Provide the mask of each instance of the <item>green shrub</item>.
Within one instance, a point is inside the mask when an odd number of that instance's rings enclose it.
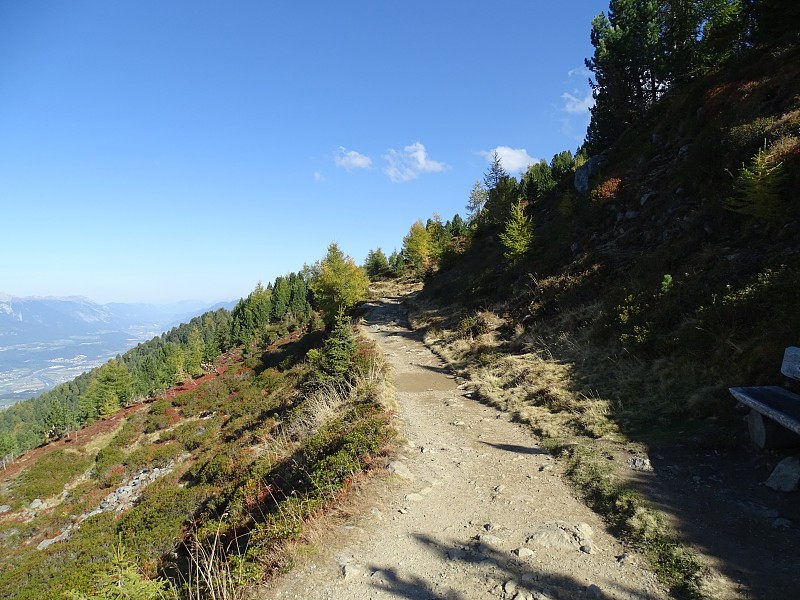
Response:
[[[119,448],[127,448],[133,444],[143,431],[144,426],[145,416],[142,412],[137,412],[126,420],[122,427],[109,444],[109,446]]]
[[[766,139],[763,146],[752,158],[749,165],[742,165],[734,186],[735,195],[725,200],[724,205],[728,210],[761,219],[773,221],[779,219],[784,216],[785,201],[783,197],[783,190],[786,174],[783,169],[783,162],[775,162],[767,149]]]
[[[26,504],[37,498],[44,499],[55,495],[61,492],[67,483],[90,468],[93,459],[84,455],[60,449],[49,453],[41,457],[27,470],[18,477],[14,485],[12,493],[18,502]]]
[[[211,491],[207,486],[200,485],[189,487],[179,487],[173,476],[159,479],[145,489],[139,502],[124,516],[119,525],[123,542],[140,564],[144,565],[144,573],[152,576],[158,559],[175,548],[183,536],[182,532],[184,524],[196,515]]]
[[[182,447],[176,443],[169,442],[160,444],[152,444],[139,447],[124,458],[123,463],[126,467],[127,473],[133,473],[143,468],[162,467],[166,466],[182,452]]]
[[[125,453],[120,448],[112,446],[107,446],[99,451],[95,458],[95,465],[93,471],[94,478],[101,481],[106,487],[118,482],[110,480],[109,476],[114,468],[121,466],[125,457]]]

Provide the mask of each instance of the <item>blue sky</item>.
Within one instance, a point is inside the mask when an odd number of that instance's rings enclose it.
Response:
[[[361,264],[370,248],[399,249],[412,222],[439,213],[445,221],[463,210],[474,182],[483,176],[492,150],[500,148],[507,170],[523,169],[526,162],[580,146],[588,122],[589,86],[583,59],[591,54],[590,19],[607,8],[607,1],[379,1],[214,2],[191,0],[1,2],[0,7],[0,209],[2,216],[0,291],[15,295],[83,295],[97,301],[166,302],[187,299],[210,301],[240,298],[257,285],[322,258],[332,240]]]

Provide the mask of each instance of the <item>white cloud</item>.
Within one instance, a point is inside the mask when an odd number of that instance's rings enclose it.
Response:
[[[575,114],[587,113],[594,103],[594,99],[591,90],[588,90],[583,98],[567,92],[565,92],[561,95],[561,99],[564,101],[563,110],[568,113]],[[580,94],[576,90],[574,94]]]
[[[340,146],[334,153],[335,166],[343,168],[349,171],[356,169],[364,169],[369,168],[372,164],[371,158],[356,151],[347,149]]]
[[[510,174],[517,174],[523,172],[530,165],[539,162],[539,159],[530,156],[525,148],[516,149],[506,146],[498,146],[492,150],[479,153],[487,159],[487,161],[491,161],[494,153],[496,152],[500,158],[503,169]]]
[[[316,171],[313,175],[314,181],[318,183],[324,183],[326,182],[326,178],[320,171]]]
[[[405,147],[401,150],[390,149],[384,157],[388,165],[383,170],[392,182],[400,182],[413,180],[423,173],[440,172],[446,169],[447,165],[429,158],[425,146],[419,141]]]

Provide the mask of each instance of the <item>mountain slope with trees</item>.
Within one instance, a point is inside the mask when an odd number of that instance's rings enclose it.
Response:
[[[0,473],[0,584],[3,597],[23,599],[109,597],[173,598],[230,597],[292,561],[292,548],[302,539],[306,520],[319,518],[337,504],[339,496],[390,448],[393,432],[387,415],[386,365],[371,344],[355,335],[348,311],[365,296],[367,277],[334,243],[325,258],[302,274],[292,273],[267,286],[259,285],[230,312],[223,309],[205,314],[114,359],[69,385],[2,413],[3,439],[14,446]],[[40,447],[16,457],[23,444]]]

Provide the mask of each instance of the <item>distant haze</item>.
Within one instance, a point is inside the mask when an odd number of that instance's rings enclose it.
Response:
[[[210,304],[188,301],[162,305],[117,303],[99,304],[83,297],[17,297],[0,291],[0,406],[32,397],[59,384],[73,379],[79,374],[104,363],[127,350],[207,311],[219,307],[232,308],[233,302]]]

